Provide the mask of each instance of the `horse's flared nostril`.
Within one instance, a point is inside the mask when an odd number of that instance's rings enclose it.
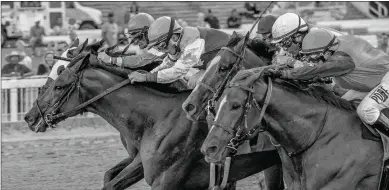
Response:
[[[193,105],[189,103],[188,104],[184,106],[184,110],[188,113],[193,112],[191,111],[195,111],[196,107]]]
[[[27,115],[25,115],[24,120],[28,123],[26,124],[30,124],[34,123],[34,122],[33,118]]]
[[[211,146],[207,148],[206,151],[206,155],[208,156],[212,156],[217,153],[218,149],[218,147],[216,146]]]

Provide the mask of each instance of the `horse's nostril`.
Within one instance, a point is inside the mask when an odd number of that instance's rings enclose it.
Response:
[[[31,117],[27,115],[24,117],[24,120],[28,123],[33,123],[33,121],[32,117]]]
[[[206,155],[210,156],[216,153],[218,149],[217,146],[212,146],[208,147],[206,151]]]
[[[187,104],[185,107],[185,109],[188,113],[189,112],[195,109],[195,106],[191,104]]]

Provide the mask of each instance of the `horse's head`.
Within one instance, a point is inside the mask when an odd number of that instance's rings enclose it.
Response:
[[[48,113],[57,112],[61,112],[62,109],[66,110],[77,105],[78,101],[74,96],[70,96],[76,87],[76,83],[79,79],[79,73],[82,67],[89,58],[90,54],[85,52],[93,53],[93,55],[97,55],[97,51],[101,46],[101,41],[91,45],[87,46],[87,40],[84,43],[76,48],[71,48],[66,52],[65,56],[76,56],[70,63],[66,62],[57,62],[58,66],[53,68],[52,72],[56,72],[53,78],[49,77],[48,80],[40,92],[39,95],[32,108],[25,116],[25,120],[28,124],[31,130],[38,132],[44,132],[49,124],[51,125],[50,117]],[[65,101],[67,101],[66,106],[61,106]],[[52,121],[56,123],[58,121]]]
[[[32,131],[39,132],[45,132],[47,127],[53,125],[57,123],[65,117],[55,118],[56,114],[75,107],[81,103],[78,96],[73,92],[79,90],[80,86],[79,82],[80,74],[82,68],[85,64],[86,60],[89,59],[89,54],[85,56],[81,54],[72,60],[67,67],[62,72],[58,77],[45,91],[40,94],[35,103],[32,109],[26,114],[25,119],[29,126]],[[72,115],[66,115],[69,117],[77,114],[76,112]]]
[[[248,33],[245,37],[234,32],[229,43],[218,52],[211,62],[204,75],[190,95],[183,104],[183,108],[187,115],[188,119],[194,120],[198,120],[201,114],[205,109],[208,103],[210,109],[214,106],[209,104],[217,100],[224,88],[227,82],[242,68],[250,68],[268,65],[270,60],[259,57],[246,47],[249,37]],[[207,101],[211,100],[211,102]]]
[[[253,126],[262,120],[258,116],[259,112],[261,112],[262,117],[266,108],[264,105],[261,109],[253,96],[254,90],[252,87],[253,80],[249,83],[246,79],[244,82],[240,81],[231,81],[226,88],[221,96],[220,100],[217,103],[218,110],[213,124],[202,146],[201,150],[208,162],[220,163],[225,160],[226,157],[236,153],[238,146],[248,137],[254,136],[258,131],[257,127],[249,128],[249,126]],[[263,97],[268,104],[271,91],[268,91],[269,95],[265,98],[267,87],[263,81],[260,81],[264,84],[257,88],[255,92],[259,93],[259,91],[263,93]]]

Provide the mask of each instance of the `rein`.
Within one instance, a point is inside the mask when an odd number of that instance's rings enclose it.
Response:
[[[237,153],[238,147],[242,144],[247,140],[251,138],[256,134],[261,132],[265,132],[268,128],[260,129],[262,120],[264,116],[266,110],[270,102],[271,98],[272,90],[273,88],[272,81],[269,76],[268,81],[268,86],[265,98],[263,105],[261,109],[256,100],[253,94],[255,93],[253,86],[249,87],[243,86],[236,84],[229,84],[228,88],[236,87],[244,90],[248,92],[248,96],[244,108],[245,110],[234,128],[229,128],[218,124],[213,124],[216,126],[221,128],[229,133],[229,134],[234,135],[234,129],[238,127],[234,137],[230,140],[226,147],[232,150],[231,155],[235,155]],[[258,123],[260,123],[252,128],[253,129],[248,130],[247,118],[248,118],[248,114],[252,107],[253,103],[255,107],[260,113]],[[246,134],[243,132],[249,130]]]
[[[38,100],[36,101],[36,105],[43,120],[49,127],[54,128],[55,123],[53,122],[57,119],[68,116],[74,114],[80,110],[81,110],[87,106],[103,97],[120,88],[130,83],[130,79],[126,79],[119,83],[109,88],[100,94],[77,106],[67,111],[60,113],[56,113],[57,110],[64,104],[76,87],[80,88],[80,77],[69,69],[67,67],[67,70],[77,77],[77,80],[71,84],[70,88],[67,91],[54,106],[54,110],[52,112],[45,115],[43,114],[42,110],[39,105]],[[78,85],[75,84],[78,82]],[[49,103],[44,102],[47,104]]]
[[[214,116],[215,114],[215,105],[217,101],[224,89],[228,82],[231,77],[232,79],[232,74],[242,68],[245,69],[243,68],[245,67],[241,66],[242,59],[244,62],[248,62],[244,59],[244,57],[246,50],[246,46],[250,35],[255,26],[259,21],[262,17],[263,15],[271,5],[274,2],[272,1],[261,14],[253,25],[249,32],[248,32],[245,40],[240,52],[242,52],[240,54],[227,47],[222,47],[221,50],[224,50],[229,52],[238,58],[234,64],[234,65],[222,82],[216,89],[212,88],[210,85],[206,84],[201,81],[200,80],[198,84],[203,87],[207,89],[213,93],[213,97],[212,98],[208,100],[206,109],[208,116],[211,112]]]
[[[231,152],[231,156],[235,155],[238,149],[238,147],[246,141],[254,136],[258,133],[268,131],[268,125],[264,129],[260,129],[261,123],[263,119],[266,109],[270,103],[272,91],[272,81],[270,77],[268,79],[268,86],[265,98],[263,105],[261,109],[253,95],[255,91],[252,86],[250,87],[243,86],[236,84],[229,84],[228,88],[236,87],[244,90],[248,92],[248,96],[245,105],[245,110],[237,123],[233,129],[223,126],[219,124],[212,124],[221,128],[227,132],[232,135],[234,134],[234,130],[238,125],[238,129],[235,135],[229,142],[226,147],[232,150]],[[288,157],[293,157],[302,153],[309,149],[312,145],[316,142],[323,130],[328,117],[328,104],[325,113],[317,134],[313,140],[305,146],[301,148],[291,152],[287,151]],[[253,103],[257,110],[261,110],[258,122],[259,124],[250,129],[247,133],[243,134],[244,130],[248,130],[247,120],[247,116],[252,106]],[[241,127],[244,126],[244,128]]]

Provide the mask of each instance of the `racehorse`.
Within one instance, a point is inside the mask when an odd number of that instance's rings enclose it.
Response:
[[[78,55],[84,51],[88,51],[92,50],[97,51],[98,48],[92,48],[96,46],[100,46],[101,41],[97,43],[87,46],[88,42],[87,39],[83,44],[79,45],[79,39],[77,38],[70,46],[65,52],[63,52],[61,56],[65,60],[58,60],[54,65],[45,84],[39,91],[38,99],[54,81],[62,71],[66,68],[69,63],[68,60],[73,58]],[[120,138],[123,145],[127,150],[129,157],[125,159],[121,162],[112,168],[105,172],[104,179],[104,185],[108,184],[111,180],[115,178],[121,171],[131,163],[138,153],[138,152],[136,147],[126,143],[121,133]],[[135,176],[134,183],[135,183],[143,178],[143,169],[141,168],[131,173],[126,174],[130,176]],[[26,122],[29,116],[34,110],[34,106],[26,115]],[[153,69],[149,67],[148,68],[143,67],[142,69],[146,70]],[[132,183],[130,182],[122,185],[132,185]],[[157,64],[150,64],[151,67],[155,67]],[[119,180],[120,185],[121,184]]]
[[[270,54],[254,53],[253,49],[246,47],[249,35],[243,36],[235,32],[234,32],[228,44],[220,50],[210,63],[205,72],[203,77],[200,80],[197,85],[182,106],[184,111],[187,113],[187,118],[193,120],[198,120],[203,112],[207,110],[213,114],[215,114],[215,106],[209,103],[211,101],[215,102],[217,98],[223,90],[225,85],[237,72],[243,68],[252,68],[262,66],[266,66],[270,64],[272,58]],[[283,189],[282,184],[281,165],[277,165],[264,171],[268,189]],[[263,43],[256,47],[255,52],[265,52],[267,45]],[[258,134],[258,138],[269,138],[262,134]],[[272,149],[276,152],[274,146]],[[261,148],[256,149],[261,151]],[[204,109],[207,107],[208,105],[208,109]],[[259,140],[262,142],[265,140]]]
[[[318,86],[307,87],[293,81],[277,79],[273,83],[271,79],[266,80],[262,79],[255,82],[263,73],[259,72],[248,77],[235,77],[224,91],[219,102],[219,108],[213,125],[202,147],[202,151],[209,162],[217,162],[222,161],[228,151],[225,147],[236,134],[243,136],[253,130],[265,131],[269,134],[281,145],[285,152],[280,152],[281,159],[286,171],[290,176],[284,178],[286,185],[288,189],[311,189],[320,190],[347,189],[378,189],[382,167],[383,153],[383,146],[378,142],[362,138],[362,132],[365,127],[356,114],[354,105],[338,97],[334,94]]]
[[[93,102],[84,108],[70,113],[51,121],[49,114],[56,110],[54,114],[68,111],[99,94],[108,88],[120,83],[131,71],[115,67],[108,67],[101,64],[92,64],[98,62],[95,54],[85,53],[76,57],[45,92],[39,97],[35,106],[26,116],[30,129],[36,131],[45,131],[49,124],[57,123],[67,118],[85,111],[96,113],[102,117],[118,130],[126,143],[134,145],[139,152],[126,168],[104,187],[107,189],[122,189],[140,180],[144,176],[147,183],[154,189],[206,189],[209,181],[208,165],[202,160],[203,155],[198,151],[207,132],[207,124],[203,122],[195,123],[187,120],[181,109],[181,105],[190,92],[174,92],[165,85],[158,84],[138,85],[127,85]],[[230,181],[236,181],[260,171],[272,165],[278,154],[271,160],[263,160],[259,167],[254,169],[252,156],[239,155],[232,161]],[[253,155],[259,155],[264,153],[254,153]],[[162,90],[168,91],[169,93],[160,92]],[[257,156],[259,160],[263,156]]]

